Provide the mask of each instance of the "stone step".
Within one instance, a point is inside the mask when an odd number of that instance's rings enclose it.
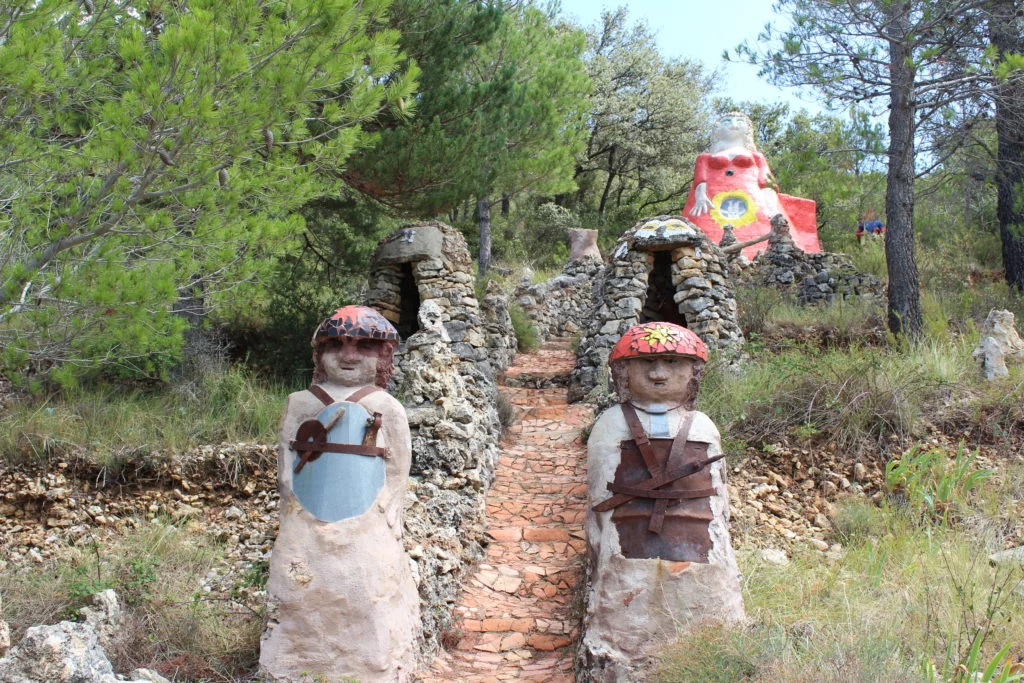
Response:
[[[533,542],[562,541],[567,542],[573,539],[573,532],[582,531],[582,522],[561,522],[553,519],[545,524],[537,524],[532,521],[523,520],[523,526],[507,523],[501,526],[489,527],[486,533],[494,542],[503,543],[518,543],[522,541]],[[579,516],[585,517],[585,510],[581,510]]]
[[[541,343],[540,350],[549,351],[569,351],[575,353],[576,339],[572,337],[553,337]]]
[[[502,386],[511,387],[522,387],[543,389],[567,387],[569,383],[571,368],[567,370],[558,369],[550,370],[520,369],[511,367],[506,369],[500,381]]]
[[[531,482],[518,479],[508,479],[502,477],[495,481],[488,495],[499,495],[513,497],[521,495],[557,494],[563,491],[568,487],[572,486],[574,492],[579,486],[583,492],[582,494],[569,493],[565,495],[577,498],[586,496],[587,484],[580,481],[580,476],[566,476],[563,481],[551,480],[540,482]]]
[[[568,635],[561,634],[539,633],[527,634],[514,632],[492,632],[474,633],[465,635],[458,645],[458,650],[475,650],[483,652],[504,652],[529,648],[538,651],[549,652],[570,646],[575,638],[576,634]]]

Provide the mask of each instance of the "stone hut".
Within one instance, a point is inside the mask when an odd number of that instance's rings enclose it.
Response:
[[[476,296],[470,256],[462,234],[439,221],[410,225],[383,239],[372,257],[367,304],[383,313],[397,328],[403,340],[395,355],[395,371],[390,392],[403,402],[409,417],[412,440],[411,483],[406,511],[406,548],[417,563],[414,572],[420,592],[425,644],[428,651],[436,648],[441,634],[452,625],[451,613],[466,569],[482,555],[486,524],[484,496],[493,479],[502,428],[498,416],[496,375],[510,363],[517,347],[505,298],[498,291],[488,290],[481,305]]]
[[[692,222],[678,216],[661,216],[641,221],[622,235],[600,275],[595,308],[590,316],[578,349],[576,366],[570,379],[569,401],[582,400],[595,389],[604,390],[608,385],[606,366],[611,348],[627,329],[642,322],[663,321],[682,325],[696,333],[710,348],[739,353],[744,340],[737,319],[737,307],[724,254]]]

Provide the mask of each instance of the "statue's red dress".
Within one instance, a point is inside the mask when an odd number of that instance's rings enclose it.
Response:
[[[792,236],[797,246],[806,252],[816,253],[821,251],[816,222],[816,206],[813,200],[777,193],[768,183],[769,166],[763,154],[756,151],[752,153],[740,153],[731,158],[723,154],[703,153],[697,157],[694,179],[682,214],[701,228],[714,243],[721,242],[724,225],[732,225],[738,241],[743,242],[771,232],[770,218],[777,213],[783,213],[789,221]],[[696,216],[690,212],[695,204],[695,193],[699,183],[706,183],[706,195],[715,208]],[[750,258],[767,247],[767,242],[744,248],[744,254]]]

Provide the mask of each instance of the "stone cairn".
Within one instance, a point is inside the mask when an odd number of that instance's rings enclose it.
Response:
[[[1006,359],[1024,360],[1024,342],[1016,330],[1014,313],[1007,310],[992,309],[982,324],[979,343],[973,352],[973,357],[980,362],[980,367],[983,378],[990,381],[1009,376],[1009,370],[1006,363]]]
[[[415,562],[414,575],[421,595],[424,644],[427,650],[437,649],[440,635],[452,626],[452,611],[467,569],[482,556],[486,525],[484,497],[493,479],[501,431],[497,408],[496,376],[515,356],[516,342],[505,298],[494,288],[488,290],[481,305],[475,295],[470,255],[462,234],[441,222],[428,222],[409,226],[382,240],[372,259],[367,303],[395,323],[404,339],[396,353],[391,392],[405,404],[411,429],[413,461],[405,518],[407,550]]]
[[[540,337],[545,340],[554,337],[575,336],[583,331],[579,323],[586,320],[595,306],[595,292],[604,263],[596,244],[597,230],[571,229],[570,234],[572,253],[561,274],[543,283],[531,284],[527,278],[516,288],[515,295],[519,304],[536,328]]]
[[[757,256],[749,267],[743,269],[742,281],[754,287],[769,286],[785,290],[795,289],[797,301],[803,305],[826,304],[855,297],[881,297],[883,293],[881,281],[872,275],[858,272],[854,267],[850,257],[844,254],[824,252],[807,254],[794,244],[789,234],[789,227],[784,218],[777,216],[772,221],[772,232],[768,239],[768,249]]]
[[[659,216],[641,221],[622,235],[611,255],[609,262],[599,274],[595,299],[599,303],[589,316],[586,329],[579,346],[576,366],[570,379],[569,400],[575,402],[583,399],[596,389],[601,393],[609,387],[606,365],[609,352],[624,332],[638,323],[660,320],[681,324],[695,332],[711,349],[739,353],[744,340],[736,318],[737,306],[727,271],[726,259],[718,247],[709,241],[702,231],[686,219],[675,216]]]

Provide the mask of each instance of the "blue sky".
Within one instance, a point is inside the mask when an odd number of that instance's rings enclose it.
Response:
[[[721,75],[717,95],[729,97],[736,101],[787,102],[793,110],[804,108],[814,112],[821,111],[814,92],[773,86],[757,76],[757,67],[750,65],[723,62],[721,58],[724,50],[733,51],[736,45],[744,41],[754,42],[766,23],[778,19],[771,10],[771,0],[720,0],[702,3],[683,0],[624,0],[608,2],[589,0],[561,0],[562,14],[588,27],[598,22],[602,10],[625,5],[628,9],[631,23],[643,18],[655,34],[660,52],[667,57],[678,57],[699,60],[710,69],[717,69]]]

